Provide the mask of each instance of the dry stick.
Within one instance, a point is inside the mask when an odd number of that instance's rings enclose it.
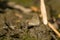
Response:
[[[46,26],[48,21],[47,19],[47,15],[46,8],[44,2],[44,0],[40,0],[41,2],[40,1],[41,4],[40,9],[41,7],[41,12],[43,20],[43,22]]]
[[[56,28],[49,22],[48,23],[47,16],[46,12],[47,14],[46,9],[44,2],[44,0],[40,0],[41,2],[41,8],[40,6],[41,10],[41,13],[43,18],[43,22],[46,26],[47,23],[49,27],[60,37],[60,34]]]
[[[26,8],[21,5],[19,5],[13,2],[8,2],[8,5],[13,8],[18,9],[24,12],[25,13],[30,13],[32,10],[28,8]]]
[[[55,25],[53,25],[49,22],[48,21],[48,25],[58,36],[59,37],[60,37],[60,33],[58,31],[54,26]]]

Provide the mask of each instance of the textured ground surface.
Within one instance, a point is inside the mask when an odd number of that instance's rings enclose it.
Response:
[[[23,13],[19,11],[14,9],[6,9],[4,13],[0,13],[0,40],[58,40],[58,38],[57,35],[55,35],[55,33],[49,27],[43,24],[41,18],[39,17],[39,13],[36,12],[31,12],[31,13]],[[54,0],[52,1],[52,0],[49,1],[46,1],[46,3],[47,5],[46,6],[47,6],[47,11],[48,11],[48,13],[50,13],[50,11],[52,10],[52,12],[51,13],[54,13],[54,12],[56,13],[59,14],[60,11],[59,11],[60,9],[59,9],[59,5],[56,4],[59,4],[59,2],[57,3],[57,1],[56,0],[55,1]],[[16,0],[18,4],[18,2],[20,2],[20,4],[27,7],[29,7],[33,5],[36,5],[32,2],[32,0],[31,0],[28,2],[28,0],[26,0],[27,2],[24,1],[24,0],[20,0],[20,1],[18,1]],[[31,4],[29,3],[31,1],[32,2]],[[24,3],[22,3],[23,1]],[[51,9],[52,7],[53,9]],[[50,8],[51,10],[49,10]],[[57,10],[57,12],[55,12]],[[15,1],[15,0],[12,1]],[[26,3],[24,4],[24,3]],[[37,4],[39,4],[37,3]],[[55,3],[53,4],[53,3]],[[27,4],[28,3],[28,4]],[[57,5],[57,6],[56,6]],[[55,6],[56,6],[56,7]],[[58,7],[57,7],[58,6]],[[54,11],[54,12],[53,11]]]
[[[40,21],[37,13],[33,13],[27,14],[21,13],[15,10],[11,11],[13,10],[7,10],[7,12],[3,14],[0,14],[0,40],[51,40],[51,36],[49,30],[49,28],[48,27],[43,25]],[[20,15],[20,17],[19,17],[15,15]],[[36,16],[36,17],[35,18],[35,16]],[[32,22],[31,23],[31,21],[32,21]]]

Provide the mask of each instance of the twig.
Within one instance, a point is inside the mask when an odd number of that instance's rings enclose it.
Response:
[[[59,37],[60,37],[60,33],[59,32],[54,26],[55,25],[53,25],[49,22],[48,21],[48,25],[58,36]]]
[[[41,11],[43,22],[46,26],[48,21],[47,19],[47,15],[46,8],[44,2],[44,0],[40,0],[41,6],[40,4]]]
[[[28,8],[26,8],[20,5],[15,4],[17,3],[12,2],[8,2],[8,5],[13,8],[18,9],[24,12],[25,13],[30,13],[32,10]]]
[[[43,20],[43,22],[45,25],[49,24],[48,25],[58,36],[59,37],[60,37],[60,33],[59,32],[54,26],[54,24],[53,26],[50,22],[49,23],[47,19],[47,15],[46,12],[47,14],[46,9],[44,2],[44,0],[40,0],[41,2],[40,9],[41,7],[41,12]]]

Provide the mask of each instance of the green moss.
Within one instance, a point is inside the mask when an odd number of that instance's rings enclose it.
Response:
[[[28,35],[27,35],[23,37],[23,40],[37,40],[35,38],[31,37]]]
[[[9,1],[13,1],[20,4],[25,6],[29,6],[33,4],[33,0],[11,0]]]
[[[53,16],[57,18],[58,16],[59,13],[60,15],[60,0],[51,0],[48,2],[45,3],[49,5],[53,8],[51,9],[56,11],[55,12],[50,14],[54,15]]]
[[[24,6],[29,7],[33,5],[39,7],[39,3],[40,4],[37,0],[37,4],[36,2],[35,4],[36,0],[9,0],[15,2],[16,2],[16,3]]]

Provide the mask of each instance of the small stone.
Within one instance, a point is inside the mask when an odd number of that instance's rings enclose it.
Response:
[[[10,26],[10,28],[14,30],[16,26]]]
[[[21,19],[22,18],[23,18],[22,14],[15,13],[15,15]]]
[[[41,24],[40,23],[40,22],[39,18],[37,14],[34,14],[31,20],[29,20],[28,25],[33,26]]]

